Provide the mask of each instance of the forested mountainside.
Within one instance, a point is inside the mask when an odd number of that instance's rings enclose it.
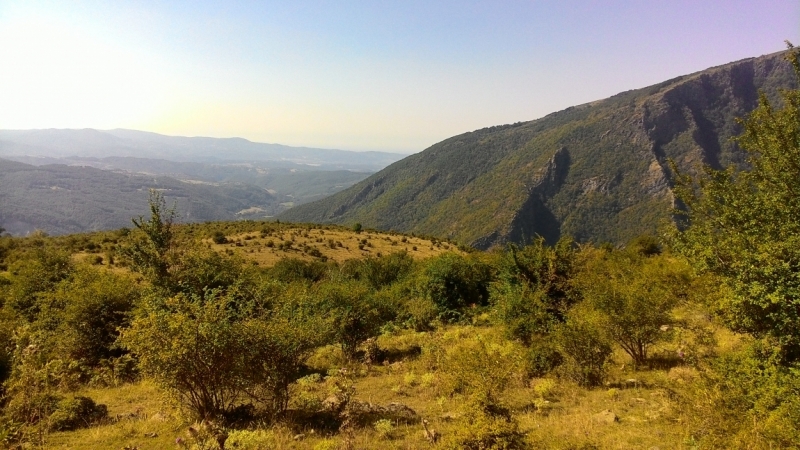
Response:
[[[12,234],[25,234],[37,228],[51,234],[73,233],[90,230],[103,230],[131,226],[131,218],[148,213],[148,189],[156,189],[163,193],[172,205],[174,201],[181,222],[199,222],[257,217],[275,213],[280,207],[276,198],[266,190],[255,186],[236,183],[229,183],[217,185],[188,183],[167,177],[124,174],[87,167],[56,165],[36,166],[0,159],[0,225]]]
[[[704,164],[717,168],[744,164],[743,153],[731,138],[741,131],[736,120],[756,107],[760,91],[775,100],[779,89],[796,87],[791,68],[782,52],[743,60],[673,79],[645,88],[623,92],[610,98],[570,108],[533,121],[491,127],[455,136],[395,163],[363,181],[328,198],[283,212],[280,219],[307,222],[356,223],[379,229],[423,233],[450,238],[484,249],[507,242],[527,242],[537,234],[553,244],[561,235],[570,235],[579,241],[622,243],[637,235],[654,232],[661,222],[669,219],[674,202],[672,187],[675,174],[670,169],[669,160],[674,160],[680,170],[692,173]]]

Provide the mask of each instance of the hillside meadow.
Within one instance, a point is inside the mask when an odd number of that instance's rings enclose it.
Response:
[[[161,192],[150,191],[150,216],[134,218],[131,229],[58,237],[38,233],[26,238],[0,237],[0,379],[2,386],[0,440],[6,448],[368,449],[749,449],[800,448],[800,195],[800,90],[783,90],[778,108],[763,94],[736,141],[747,153],[748,170],[705,168],[697,175],[676,172],[674,191],[682,206],[657,236],[643,234],[620,246],[579,242],[563,234],[555,243],[540,237],[483,252],[433,238],[330,226],[250,221],[179,225]],[[789,45],[788,58],[800,80],[800,53]]]
[[[526,246],[481,253],[431,238],[334,226],[250,221],[176,225],[162,198],[154,192],[152,217],[138,219],[133,229],[55,237],[3,238],[2,309],[4,412],[0,436],[6,446],[24,448],[223,448],[261,449],[408,448],[701,448],[737,437],[730,427],[737,424],[748,448],[768,448],[786,429],[754,428],[738,420],[749,409],[731,409],[715,379],[719,358],[745,358],[754,339],[729,332],[715,317],[710,306],[719,299],[718,280],[694,274],[683,257],[669,252],[655,237],[640,237],[624,248],[580,246],[565,238],[552,248],[539,239]],[[605,302],[608,289],[622,291],[616,305]]]

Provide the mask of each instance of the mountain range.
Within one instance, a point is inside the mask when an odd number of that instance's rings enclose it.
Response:
[[[242,138],[219,138],[170,136],[142,131],[122,129],[106,130],[84,129],[42,129],[38,130],[0,130],[0,157],[23,156],[54,158],[86,157],[93,158],[128,157],[188,162],[214,163],[263,162],[281,163],[285,166],[306,166],[323,168],[327,170],[350,170],[374,172],[406,156],[402,154],[382,152],[355,152],[342,150],[284,146],[286,145],[253,142]]]
[[[486,128],[454,136],[391,165],[356,184],[325,199],[295,207],[280,214],[279,218],[287,221],[352,224],[384,230],[420,233],[446,237],[484,249],[511,242],[526,243],[538,235],[552,243],[565,233],[580,241],[623,243],[639,234],[654,234],[661,223],[668,221],[675,202],[672,190],[674,177],[668,161],[673,160],[679,169],[692,174],[705,164],[718,169],[732,164],[744,168],[744,153],[731,138],[741,132],[737,120],[757,106],[759,91],[774,100],[779,88],[797,88],[791,66],[781,52],[723,65],[557,112],[536,120]]]
[[[131,130],[48,129],[44,130],[0,130],[0,213],[0,225],[12,234],[23,235],[36,229],[55,234],[89,231],[130,225],[131,217],[147,213],[147,190],[160,189],[169,200],[175,202],[182,221],[196,222],[213,220],[264,219],[293,206],[325,197],[352,185],[405,155],[381,152],[354,152],[257,143],[238,138],[177,137]]]

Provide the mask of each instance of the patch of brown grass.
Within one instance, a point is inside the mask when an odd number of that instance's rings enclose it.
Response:
[[[309,253],[309,249],[316,249],[320,255],[332,261],[341,262],[351,259],[359,259],[371,256],[387,255],[394,252],[405,251],[414,259],[424,259],[449,251],[461,252],[452,244],[431,241],[431,240],[397,234],[374,232],[375,231],[357,233],[343,229],[324,229],[290,228],[284,227],[264,235],[256,231],[227,236],[228,243],[214,244],[211,239],[203,239],[202,243],[219,252],[237,254],[248,260],[254,261],[263,267],[271,267],[281,259],[288,257],[306,260],[321,259]],[[285,242],[291,242],[291,248],[279,248]]]

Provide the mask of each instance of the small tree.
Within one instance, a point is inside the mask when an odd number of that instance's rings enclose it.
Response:
[[[142,313],[121,336],[122,344],[139,357],[140,369],[170,392],[197,417],[209,419],[223,417],[245,398],[257,401],[273,413],[280,413],[288,404],[288,384],[296,378],[304,357],[325,338],[318,331],[323,328],[317,319],[296,313],[292,316],[276,315],[259,317],[252,305],[243,304],[231,296],[209,295],[202,299],[195,297],[190,298],[181,294],[167,299],[152,298],[144,305]]]
[[[560,324],[554,331],[554,339],[561,353],[564,357],[564,363],[561,367],[562,374],[583,386],[595,386],[600,384],[604,381],[607,370],[606,364],[612,352],[611,346],[602,330],[595,312],[589,308],[577,307],[571,311],[565,322]]]
[[[321,308],[326,314],[330,321],[333,340],[340,345],[345,356],[349,359],[353,359],[360,344],[369,338],[376,336],[389,315],[387,309],[379,302],[379,298],[370,293],[366,285],[361,283],[351,281],[349,282],[332,282],[324,283],[318,287],[312,295],[316,296]]]
[[[458,316],[460,309],[470,305],[484,305],[488,302],[489,292],[489,284],[492,278],[491,268],[478,259],[469,256],[465,257],[455,253],[449,252],[430,259],[422,269],[418,282],[417,288],[420,294],[429,298],[438,306],[441,316],[445,319],[451,316]]]
[[[588,304],[600,313],[601,321],[597,324],[639,365],[647,360],[649,347],[668,335],[660,328],[673,322],[672,311],[681,300],[689,281],[688,275],[679,262],[665,257],[643,257],[637,252],[614,252],[610,254],[598,250],[594,260],[589,262],[577,281],[580,291]]]
[[[762,93],[758,107],[741,124],[745,131],[736,141],[748,154],[749,171],[737,171],[732,167],[722,171],[706,168],[703,175],[694,180],[688,176],[680,176],[676,194],[687,208],[676,212],[682,232],[675,234],[674,247],[689,257],[698,270],[711,272],[721,277],[733,292],[733,296],[718,308],[728,326],[734,331],[747,333],[770,340],[781,354],[784,363],[790,364],[800,360],[800,234],[800,110],[800,89],[781,91],[782,108],[775,108]],[[789,45],[787,58],[794,68],[796,79],[800,84],[800,51]]]
[[[129,257],[132,263],[132,269],[147,275],[155,286],[169,288],[169,271],[171,264],[171,254],[174,249],[173,223],[175,218],[175,206],[168,209],[163,194],[151,188],[149,196],[149,205],[151,213],[150,219],[146,220],[142,217],[131,219],[135,227],[144,233],[145,238],[135,241],[128,247],[123,250],[123,254]]]

